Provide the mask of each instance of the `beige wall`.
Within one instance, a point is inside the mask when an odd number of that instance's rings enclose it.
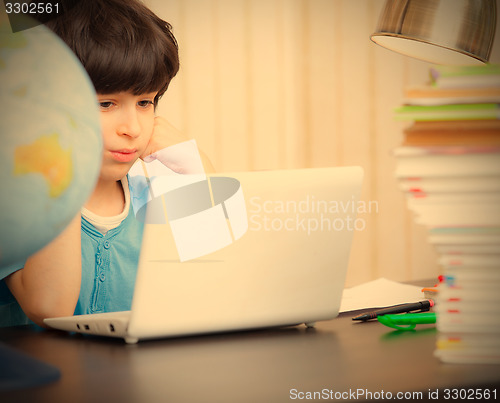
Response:
[[[191,137],[196,138],[200,147],[208,154],[218,171],[229,171],[332,166],[361,165],[365,170],[363,200],[377,202],[378,210],[364,215],[367,225],[364,231],[356,233],[346,286],[350,286],[382,276],[398,281],[436,277],[440,274],[435,254],[426,241],[426,229],[413,223],[393,175],[395,163],[390,151],[401,142],[404,123],[394,121],[392,110],[402,102],[403,89],[406,85],[423,83],[427,80],[429,64],[408,58],[378,47],[368,39],[374,29],[384,0],[145,0],[147,4],[159,15],[172,24],[180,47],[181,69],[159,106],[159,112]],[[496,48],[492,60],[500,61]]]

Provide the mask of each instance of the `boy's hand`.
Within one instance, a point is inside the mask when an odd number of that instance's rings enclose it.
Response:
[[[190,140],[164,118],[159,116],[155,118],[152,136],[147,147],[144,152],[140,157],[144,162],[150,162],[158,159],[166,166],[178,173],[200,173],[204,171],[208,173],[216,171],[210,161],[202,151],[198,149],[199,156],[202,166],[192,162],[192,156],[197,155],[196,151],[188,153],[193,155],[184,155],[182,153],[174,156],[172,153],[159,152],[171,146]]]
[[[144,152],[140,157],[142,159],[146,162],[150,162],[156,158],[152,154],[165,148],[188,140],[181,132],[172,125],[163,117],[158,116],[155,117],[153,131],[151,138],[147,147]]]

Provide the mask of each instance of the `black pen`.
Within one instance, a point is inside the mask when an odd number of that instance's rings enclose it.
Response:
[[[382,315],[389,314],[406,313],[416,311],[422,312],[429,311],[430,308],[434,306],[434,301],[430,299],[428,300],[422,301],[414,303],[408,303],[391,306],[383,308],[373,311],[361,314],[352,318],[352,320],[365,321],[372,319],[376,319],[377,317]]]

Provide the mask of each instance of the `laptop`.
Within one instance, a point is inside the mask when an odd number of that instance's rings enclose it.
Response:
[[[196,203],[179,203],[179,195],[172,191],[161,197],[155,207],[153,201],[147,204],[141,252],[131,310],[127,311],[45,319],[44,323],[53,328],[73,332],[122,338],[129,344],[140,340],[299,325],[314,326],[315,322],[333,319],[338,315],[354,233],[364,227],[356,216],[360,196],[363,174],[361,167],[338,167],[246,172],[212,175],[206,180],[211,196],[212,209],[200,209]],[[200,194],[195,184],[182,191],[185,201],[203,199],[185,196]],[[166,219],[157,220],[164,212]]]

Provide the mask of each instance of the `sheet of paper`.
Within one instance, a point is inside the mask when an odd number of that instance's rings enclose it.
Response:
[[[378,279],[350,288],[344,289],[343,295],[341,303],[340,312],[344,312],[368,308],[373,308],[389,306],[404,303],[417,302],[425,299],[422,291],[422,287],[405,284],[400,283],[383,278]]]

